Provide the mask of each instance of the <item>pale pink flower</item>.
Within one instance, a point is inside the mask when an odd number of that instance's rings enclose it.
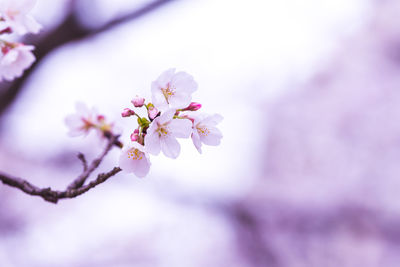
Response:
[[[222,121],[223,117],[219,114],[209,115],[195,114],[193,118],[193,131],[191,136],[194,144],[199,153],[202,153],[201,147],[203,142],[206,145],[215,146],[219,145],[222,137],[222,134],[218,128],[215,128],[217,124]]]
[[[97,125],[98,116],[95,109],[90,109],[83,103],[79,102],[75,105],[77,113],[69,115],[65,118],[65,122],[69,130],[69,135],[73,137],[83,135],[87,135],[90,130]]]
[[[145,150],[144,146],[134,141],[131,146],[122,150],[119,161],[120,168],[125,171],[129,173],[133,173],[137,176],[141,178],[147,175],[149,171],[151,163],[150,164],[149,158]]]
[[[23,35],[29,32],[32,33],[38,33],[42,27],[33,17],[28,14],[33,8],[37,0],[0,0],[0,17],[2,21],[1,25],[5,28],[10,27],[14,31],[21,35]]]
[[[173,119],[176,110],[172,109],[163,113],[153,121],[149,128],[145,137],[145,145],[148,152],[155,155],[159,154],[162,149],[165,156],[172,158],[177,158],[180,152],[180,145],[176,139],[177,138],[189,138],[192,128],[192,124],[190,120],[186,119]]]
[[[191,101],[191,94],[197,90],[197,84],[194,80],[192,76],[184,72],[175,73],[175,69],[169,69],[160,75],[157,80],[153,82],[151,87],[152,93],[152,102],[158,110],[164,111],[170,108],[179,109],[187,107]]]
[[[17,77],[20,77],[25,69],[29,68],[36,59],[31,51],[35,48],[32,46],[26,45],[19,43],[3,43],[0,58],[0,81],[4,79],[10,81]]]

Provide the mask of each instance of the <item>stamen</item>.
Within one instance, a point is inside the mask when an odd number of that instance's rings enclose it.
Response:
[[[174,95],[175,95],[175,91],[174,89],[176,88],[172,87],[168,82],[167,88],[161,88],[163,94],[166,99],[168,104],[169,104],[169,98]]]
[[[143,153],[137,149],[132,149],[128,151],[128,158],[132,159],[133,160],[141,160],[143,157]]]
[[[207,136],[210,132],[208,128],[204,127],[197,127],[197,130],[199,134],[203,136]]]

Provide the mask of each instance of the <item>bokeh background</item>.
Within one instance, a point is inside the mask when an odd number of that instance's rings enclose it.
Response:
[[[189,140],[183,140],[181,155],[176,161],[162,156],[152,157],[152,167],[148,177],[140,179],[128,174],[120,174],[78,198],[61,201],[55,205],[6,186],[0,185],[0,267],[136,266],[145,267],[251,267],[359,267],[398,267],[400,263],[400,176],[400,125],[397,121],[400,114],[400,2],[396,0],[269,0],[265,1],[199,0],[194,1],[150,0],[38,0],[33,14],[44,27],[40,35],[27,37],[24,41],[36,45],[37,62],[21,79],[0,84],[0,171],[22,177],[37,185],[63,189],[82,169],[76,155],[81,151],[91,159],[100,152],[103,145],[95,134],[82,138],[69,138],[63,117],[73,112],[76,100],[95,107],[116,123],[122,134],[121,140],[126,142],[135,126],[135,121],[120,118],[121,112],[136,94],[150,98],[150,84],[163,71],[172,67],[192,74],[200,86],[192,99],[202,104],[205,112],[222,114],[225,120],[219,125],[224,137],[220,147],[205,147],[201,156]],[[117,164],[119,150],[114,148],[98,171],[108,170]]]

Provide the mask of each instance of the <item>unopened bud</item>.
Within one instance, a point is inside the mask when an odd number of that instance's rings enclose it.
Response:
[[[0,31],[0,34],[9,34],[13,32],[11,27],[8,27]]]
[[[191,102],[189,106],[182,110],[185,111],[196,111],[198,110],[203,106],[199,103],[195,102]]]
[[[136,96],[131,102],[135,107],[142,107],[144,105],[145,99],[141,97]]]
[[[97,118],[98,122],[99,120],[100,122],[105,120],[105,116],[101,115],[98,115]]]
[[[138,133],[134,133],[136,132],[132,133],[130,137],[131,141],[136,142],[139,138],[139,137]]]
[[[135,113],[134,111],[128,108],[125,108],[121,114],[122,117],[128,117],[134,115]]]
[[[148,109],[148,115],[151,120],[152,120],[157,116],[158,112],[157,108],[156,108],[153,106],[149,106]]]

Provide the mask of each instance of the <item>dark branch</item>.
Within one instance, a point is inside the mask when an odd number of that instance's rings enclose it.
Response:
[[[43,38],[39,40],[30,42],[28,43],[35,45],[36,49],[35,51],[36,61],[29,69],[25,71],[22,77],[11,82],[5,82],[0,90],[0,118],[8,108],[15,100],[23,89],[25,83],[43,58],[57,48],[69,42],[81,40],[92,36],[112,29],[121,24],[138,18],[174,0],[157,0],[129,14],[111,21],[105,25],[95,29],[88,29],[82,26],[79,22],[75,8],[71,7],[69,12],[62,23],[55,29],[49,33]]]
[[[81,161],[83,166],[83,170],[84,172],[86,171],[88,167],[86,159],[83,153],[79,153],[77,156],[79,160],[80,159]]]
[[[99,165],[103,159],[112,148],[117,140],[118,136],[114,136],[109,139],[106,147],[99,157],[98,157],[92,161],[89,167],[84,168],[84,172],[80,175],[68,186],[66,190],[62,191],[53,190],[49,187],[45,188],[40,188],[34,185],[23,179],[16,177],[14,177],[0,173],[0,180],[5,184],[17,188],[26,193],[30,195],[42,197],[45,200],[53,203],[57,203],[59,199],[74,198],[88,191],[93,188],[99,184],[104,182],[111,177],[115,175],[121,171],[120,167],[115,167],[110,171],[106,173],[102,173],[98,174],[97,178],[86,185],[83,185],[86,180],[93,172]],[[83,162],[84,157],[85,156],[79,157]]]
[[[30,195],[43,197],[42,198],[48,202],[57,203],[61,199],[72,198],[76,197],[88,191],[96,186],[101,183],[105,182],[109,178],[115,175],[122,170],[118,167],[114,167],[110,172],[104,173],[99,174],[95,180],[86,185],[76,189],[68,189],[64,191],[60,191],[52,190],[50,187],[46,188],[40,188],[32,184],[27,181],[20,178],[7,176],[0,173],[0,180],[5,184],[17,188]]]

